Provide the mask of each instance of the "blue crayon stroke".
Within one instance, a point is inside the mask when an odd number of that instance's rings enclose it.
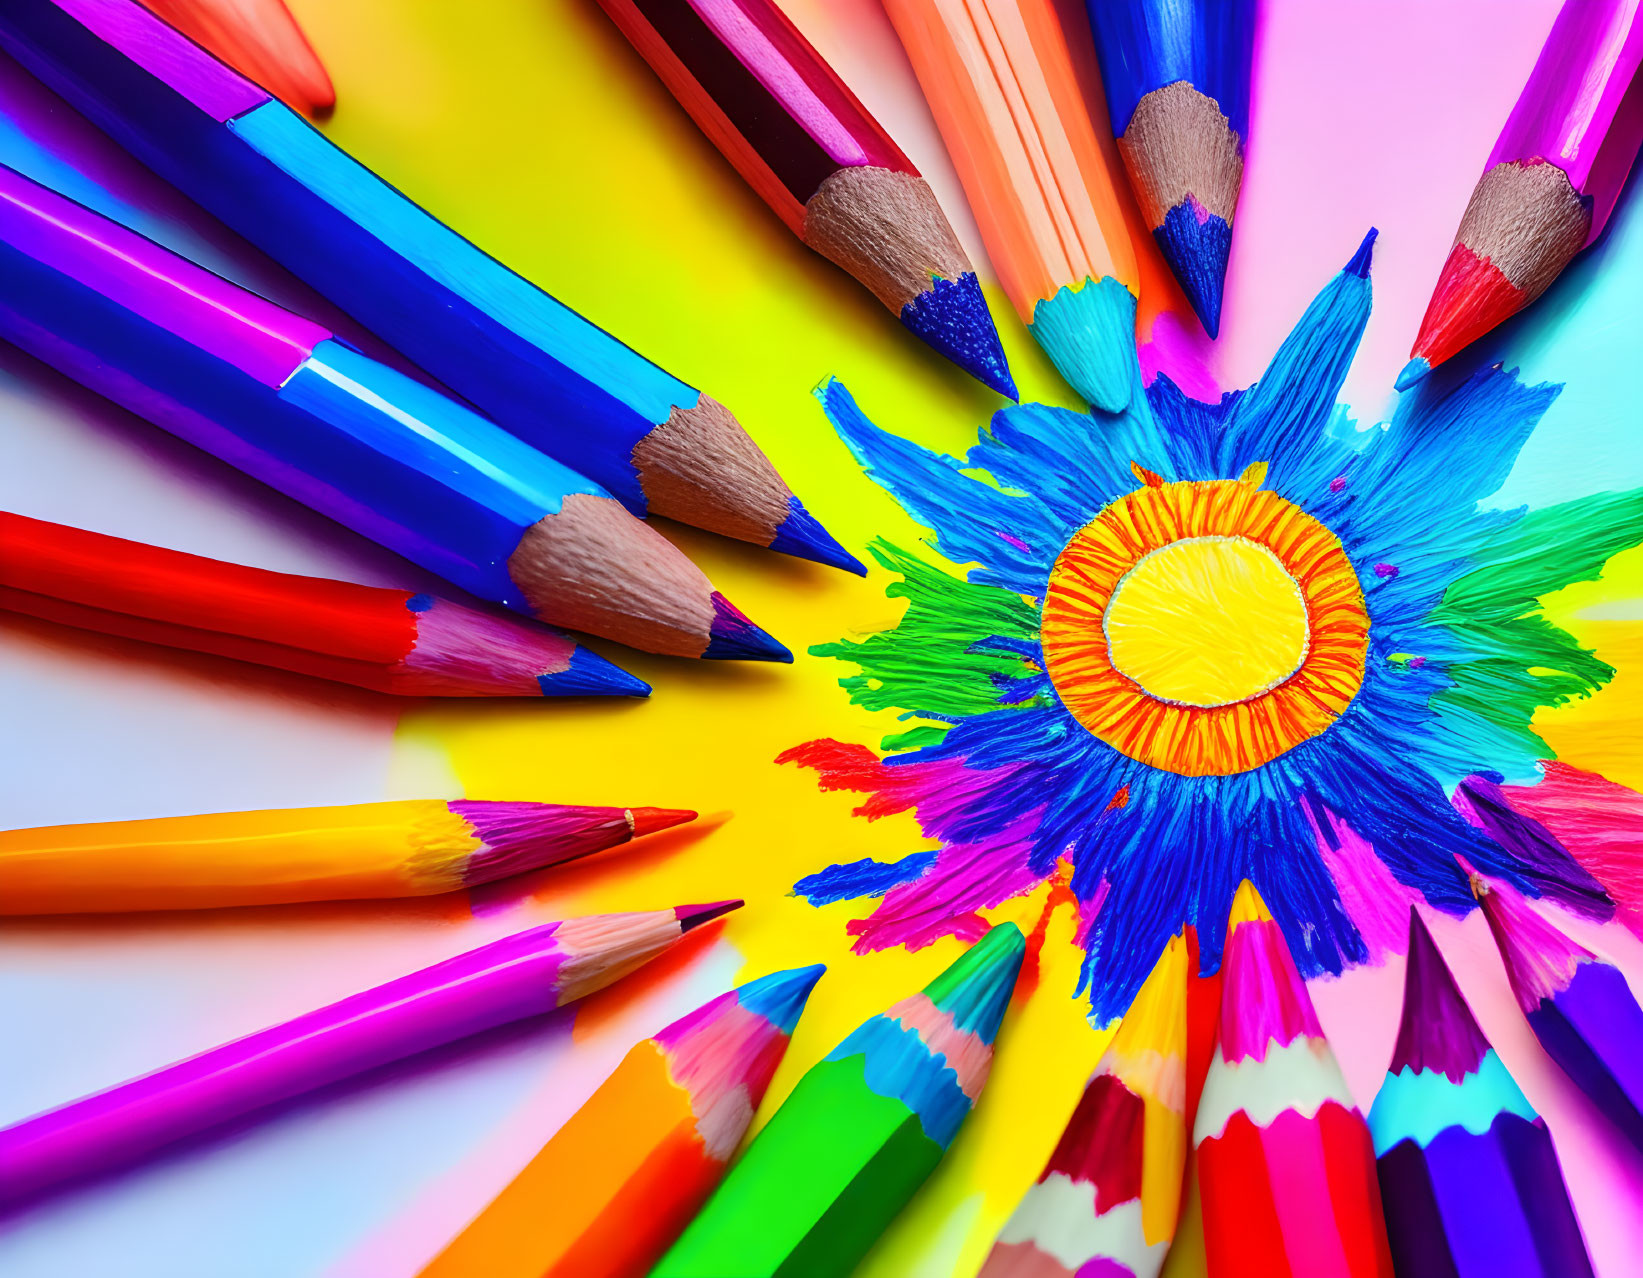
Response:
[[[881,896],[891,888],[921,875],[933,863],[936,854],[933,850],[908,855],[894,862],[881,862],[869,859],[831,866],[796,882],[794,892],[814,907],[867,896]]]

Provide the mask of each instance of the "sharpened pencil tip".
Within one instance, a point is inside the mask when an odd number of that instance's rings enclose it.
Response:
[[[679,923],[681,933],[689,931],[708,922],[741,908],[745,902],[740,899],[733,899],[712,903],[675,906],[674,912]]]
[[[934,278],[930,286],[902,308],[899,318],[904,326],[929,346],[993,390],[1015,401],[1019,397],[994,323],[975,273],[967,272],[955,279]]]
[[[691,810],[676,810],[642,807],[629,809],[631,836],[637,838],[696,820],[699,814]]]
[[[537,674],[536,683],[544,696],[615,696],[648,697],[652,687],[584,646],[577,645],[565,669],[554,673]]]
[[[1431,372],[1432,366],[1426,358],[1415,355],[1402,369],[1395,382],[1395,389],[1401,392],[1410,388],[1422,381]]]
[[[714,611],[709,644],[701,655],[705,660],[746,660],[793,663],[792,653],[782,644],[753,623],[718,592],[711,595]]]
[[[1152,232],[1162,254],[1209,337],[1214,340],[1218,335],[1226,271],[1230,253],[1231,227],[1222,217],[1209,213],[1190,197],[1167,211],[1162,224]]]
[[[807,510],[796,496],[788,501],[788,514],[768,546],[772,550],[865,576],[866,570],[861,561],[844,549]]]

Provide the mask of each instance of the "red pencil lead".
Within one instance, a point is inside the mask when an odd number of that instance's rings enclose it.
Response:
[[[632,837],[637,838],[696,820],[699,814],[691,810],[677,810],[654,808],[633,808],[628,811]]]

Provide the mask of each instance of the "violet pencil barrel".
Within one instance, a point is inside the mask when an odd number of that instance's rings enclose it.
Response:
[[[0,1132],[0,1202],[22,1200],[57,1184],[106,1171],[269,1105],[435,1047],[514,1021],[554,1010],[558,1004],[558,980],[564,956],[554,944],[555,923],[522,932],[25,1121]]]

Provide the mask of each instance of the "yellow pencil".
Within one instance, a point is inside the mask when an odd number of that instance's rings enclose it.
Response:
[[[183,909],[429,895],[451,891],[574,859],[695,818],[695,812],[647,808],[576,807],[532,802],[410,800],[345,806],[242,812],[0,831],[0,915]]]

